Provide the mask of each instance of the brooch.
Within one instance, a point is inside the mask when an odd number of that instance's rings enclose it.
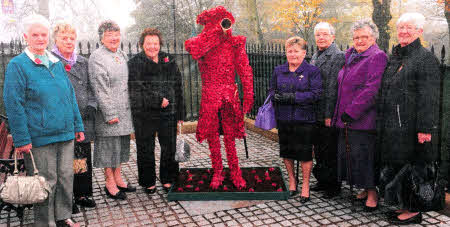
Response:
[[[299,77],[299,81],[301,81],[304,77],[305,76],[301,75]]]
[[[114,61],[115,59],[116,63],[120,64],[121,62],[119,57],[118,56],[114,56]]]

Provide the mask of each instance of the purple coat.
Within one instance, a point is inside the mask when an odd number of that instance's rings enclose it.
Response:
[[[297,68],[295,72],[290,72],[289,69],[288,63],[277,66],[274,70],[270,85],[269,95],[270,94],[274,95],[275,91],[279,93],[295,93],[295,105],[287,104],[276,104],[274,101],[276,116],[277,120],[286,121],[293,121],[309,123],[314,123],[316,120],[315,105],[321,96],[322,89],[322,85],[320,71],[318,67],[309,64],[304,60],[301,65]]]
[[[340,118],[345,111],[354,121],[348,125],[350,129],[361,130],[375,130],[376,110],[375,100],[381,83],[381,79],[387,63],[387,55],[375,44],[364,52],[350,60],[351,54],[355,51],[353,47],[347,50],[345,56],[345,64],[338,74],[338,96],[334,115],[332,120],[332,124],[339,128],[344,128],[344,124]]]

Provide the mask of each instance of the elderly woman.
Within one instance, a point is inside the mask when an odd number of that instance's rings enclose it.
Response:
[[[128,63],[129,71],[129,82],[131,106],[134,123],[136,130],[137,160],[139,183],[144,188],[147,193],[152,194],[156,192],[156,183],[155,160],[154,152],[155,148],[155,134],[157,133],[161,149],[160,168],[159,174],[163,188],[167,191],[176,179],[179,167],[178,162],[175,161],[177,121],[182,123],[185,114],[182,87],[182,77],[174,58],[166,53],[160,51],[163,42],[161,32],[154,28],[146,28],[141,35],[139,41],[143,51],[134,56]]]
[[[318,103],[317,114],[317,127],[314,142],[314,155],[316,159],[316,165],[314,166],[313,173],[317,180],[317,184],[313,187],[311,187],[311,191],[325,191],[325,198],[331,198],[339,194],[341,186],[337,180],[337,159],[337,132],[335,128],[331,127],[331,119],[334,113],[337,94],[337,74],[344,64],[345,60],[344,52],[340,50],[334,42],[335,38],[335,29],[328,22],[321,22],[316,25],[314,29],[314,35],[318,51],[311,57],[311,64],[320,68],[323,87],[323,93]]]
[[[291,197],[297,193],[297,180],[294,175],[294,159],[301,162],[303,181],[302,185],[301,202],[305,203],[310,200],[309,189],[309,182],[312,166],[312,137],[314,126],[313,126],[316,121],[316,114],[314,110],[314,105],[321,96],[322,86],[320,73],[318,68],[307,63],[304,59],[306,52],[306,41],[299,37],[291,37],[285,42],[286,50],[287,63],[276,67],[274,70],[270,85],[269,95],[273,95],[273,100],[275,107],[280,147],[280,155],[284,160],[289,176],[289,188]]]
[[[4,88],[4,102],[16,151],[25,153],[25,165],[29,175],[33,175],[33,167],[29,151],[32,150],[37,169],[41,175],[45,177],[52,190],[45,202],[34,205],[35,226],[80,226],[70,219],[72,211],[73,181],[73,169],[67,167],[73,165],[74,138],[79,142],[84,141],[83,124],[77,104],[74,90],[67,76],[64,66],[59,59],[46,50],[49,40],[49,22],[42,15],[33,15],[24,19],[24,37],[28,45],[23,53],[13,58],[9,63],[6,70]]]
[[[124,182],[121,175],[121,164],[128,162],[130,154],[130,134],[134,132],[132,122],[127,83],[128,79],[127,55],[122,51],[118,49],[121,41],[121,35],[119,26],[114,21],[105,21],[99,26],[98,33],[102,46],[92,53],[89,60],[89,78],[91,82],[98,105],[95,120],[95,129],[96,133],[94,153],[94,167],[103,168],[106,178],[106,185],[104,189],[107,195],[114,199],[126,199],[126,192],[132,192],[137,189],[132,186]]]
[[[95,110],[97,106],[88,76],[88,60],[82,56],[75,54],[75,49],[77,34],[75,29],[69,24],[62,23],[55,26],[53,30],[53,35],[55,42],[55,46],[52,51],[55,56],[59,58],[64,65],[68,76],[76,93],[77,103],[82,117],[85,130],[85,140],[80,143],[75,143],[75,166],[79,167],[74,169],[75,173],[74,178],[74,186],[73,191],[75,200],[74,207],[74,213],[79,210],[75,204],[86,207],[96,207],[95,200],[88,198],[93,195],[92,180],[91,142],[95,138],[94,126]]]
[[[434,171],[426,171],[435,168],[432,164],[436,161],[447,162],[448,152],[444,151],[439,155],[438,147],[439,141],[438,131],[440,96],[440,77],[439,62],[433,54],[422,46],[419,38],[422,34],[426,18],[418,13],[405,13],[397,20],[397,36],[399,43],[394,49],[383,77],[378,112],[377,126],[381,156],[382,172],[380,182],[386,203],[399,205],[400,209],[392,212],[390,222],[395,225],[421,223],[423,207],[419,204],[412,190],[411,174],[425,182],[434,178]],[[447,176],[444,169],[441,173],[441,177]]]
[[[345,65],[340,71],[338,77],[338,94],[335,111],[332,121],[332,125],[336,126],[339,130],[338,145],[338,181],[347,180],[348,183],[365,190],[357,196],[357,199],[362,200],[366,199],[365,206],[365,210],[369,212],[378,208],[378,200],[376,191],[375,166],[375,122],[376,118],[375,99],[379,89],[382,75],[386,66],[387,58],[386,54],[380,50],[375,42],[378,37],[378,28],[369,20],[362,20],[354,23],[352,27],[353,43],[353,47],[347,50],[345,56]],[[350,160],[346,160],[346,145],[350,145]],[[351,169],[351,176],[347,176],[347,171]],[[348,137],[345,135],[348,128]]]

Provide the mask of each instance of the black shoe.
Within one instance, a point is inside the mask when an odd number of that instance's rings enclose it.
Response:
[[[319,191],[323,191],[327,190],[327,187],[323,184],[317,183],[309,189],[311,190],[309,191],[315,191],[315,192]]]
[[[388,220],[394,219],[398,218],[396,217],[402,213],[397,212],[394,210],[390,210],[384,214],[386,215],[386,216]]]
[[[408,219],[403,220],[397,219],[399,218],[394,218],[390,220],[390,223],[394,225],[401,225],[416,224],[420,224],[422,221],[422,214],[420,213]]]
[[[136,190],[137,189],[129,184],[127,184],[127,187],[123,187],[117,186],[118,189],[123,192],[135,192]]]
[[[81,197],[83,198],[75,198],[75,203],[78,205],[85,207],[91,208],[96,207],[96,202],[92,199],[90,199],[86,197]]]
[[[339,195],[341,191],[340,189],[338,190],[327,190],[325,193],[324,198],[327,199],[331,199]]]
[[[165,187],[163,184],[163,189],[167,194],[169,192],[172,186],[172,185],[168,187]]]
[[[300,203],[305,203],[309,201],[310,201],[310,197],[306,197],[302,196],[300,198]]]
[[[148,194],[154,194],[156,191],[156,187],[155,187],[151,189],[147,188],[145,188],[145,192]]]
[[[106,193],[108,196],[109,197],[113,199],[117,199],[116,200],[118,199],[125,200],[127,197],[125,193],[119,190],[119,192],[114,195],[111,194],[106,187],[105,185],[104,189]]]
[[[71,219],[70,218],[65,220],[60,220],[56,222],[56,226],[59,227],[79,227],[80,225],[81,224],[77,223]]]
[[[296,190],[290,190],[289,192],[289,196],[292,197],[298,194],[299,192]]]
[[[80,213],[80,211],[78,207],[75,203],[76,202],[73,202],[72,209],[72,214],[76,214]]]
[[[377,210],[378,208],[378,202],[377,205],[374,207],[364,206],[364,212],[372,212]]]

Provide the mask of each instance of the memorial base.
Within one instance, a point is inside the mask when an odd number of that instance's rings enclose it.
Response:
[[[218,189],[214,190],[210,188],[210,184],[214,171],[210,168],[184,168],[180,169],[179,176],[168,194],[168,201],[175,201],[179,200],[190,201],[227,200],[286,200],[290,197],[282,175],[280,167],[251,167],[249,168],[241,168],[243,178],[244,178],[248,185],[243,189],[239,189],[234,186],[230,178],[229,169],[224,167],[223,174],[225,179],[222,184]]]

